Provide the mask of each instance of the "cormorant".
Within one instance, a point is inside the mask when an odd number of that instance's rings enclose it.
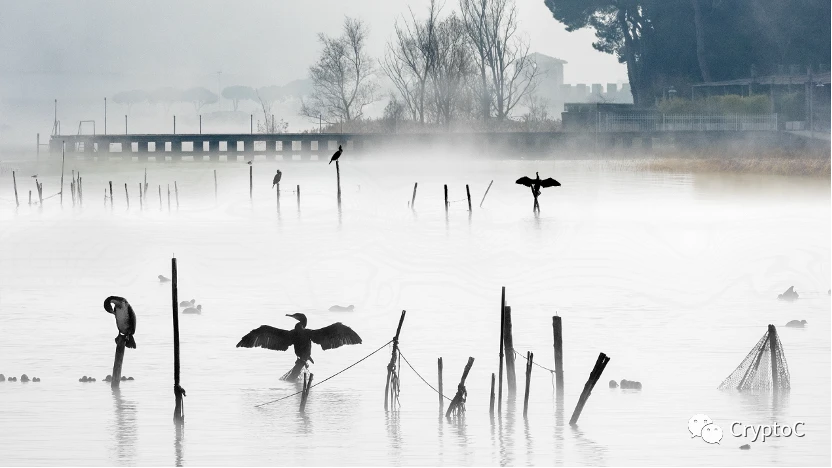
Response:
[[[158,275],[158,278],[160,282],[169,282],[170,280],[162,275]]]
[[[354,305],[350,305],[346,307],[345,307],[338,305],[334,305],[329,308],[329,311],[350,311],[350,312],[354,310]]]
[[[197,304],[196,308],[192,307],[187,308],[182,311],[183,314],[201,314],[202,306]]]
[[[136,343],[133,337],[136,329],[136,316],[131,306],[124,298],[116,296],[111,296],[104,300],[104,309],[109,313],[115,315],[117,326],[120,334],[116,339],[116,343],[120,339],[123,334],[126,340],[126,347],[136,349]]]
[[[790,286],[789,290],[788,288],[783,294],[778,295],[778,299],[783,300],[791,301],[795,300],[799,297],[798,293],[794,290],[794,286]]]
[[[244,336],[236,346],[249,348],[260,347],[274,350],[285,351],[292,345],[298,359],[290,372],[284,375],[283,379],[291,381],[296,379],[306,361],[315,362],[311,357],[311,345],[313,341],[321,346],[323,350],[333,349],[344,345],[361,344],[362,340],[351,328],[338,322],[320,329],[306,329],[307,321],[306,315],[299,313],[285,315],[295,318],[298,322],[293,329],[289,331],[269,326],[263,325]]]
[[[280,183],[282,176],[282,171],[278,169],[276,172],[276,174],[273,179],[273,188]]]
[[[541,188],[561,186],[559,182],[552,178],[548,178],[541,180],[538,172],[536,172],[536,178],[532,179],[526,176],[519,178],[515,183],[526,186],[531,188],[531,191],[534,198],[534,208],[539,209],[537,198],[541,193]]]
[[[330,165],[333,161],[337,161],[340,157],[342,153],[342,147],[343,146],[339,145],[338,151],[334,153],[329,163]]]

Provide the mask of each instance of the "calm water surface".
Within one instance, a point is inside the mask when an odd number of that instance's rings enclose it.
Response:
[[[23,205],[15,211],[9,175],[0,182],[0,374],[41,376],[42,383],[0,382],[0,465],[830,465],[830,181],[759,176],[651,174],[618,169],[614,165],[588,162],[404,163],[345,161],[342,167],[343,206],[339,213],[335,198],[335,167],[321,163],[254,163],[254,203],[248,200],[248,167],[241,163],[148,165],[149,198],[140,211],[137,189],[144,166],[67,166],[84,174],[85,207],[73,208],[67,187],[62,210],[55,196],[42,209],[25,204],[32,180],[25,174],[18,177]],[[407,309],[400,349],[415,369],[435,387],[437,357],[443,357],[445,392],[452,397],[468,356],[476,358],[467,381],[467,414],[463,422],[446,422],[439,414],[438,396],[402,361],[400,407],[388,414],[382,409],[389,347],[312,390],[305,417],[298,414],[299,396],[258,408],[254,406],[299,391],[299,386],[278,380],[295,362],[292,353],[234,348],[240,337],[263,323],[290,329],[295,322],[284,314],[303,311],[314,329],[340,320],[359,332],[365,343],[327,351],[314,347],[312,371],[318,383],[391,340],[402,309]],[[498,370],[499,306],[502,285],[512,306],[515,348],[549,369],[553,367],[551,316],[563,316],[565,396],[556,400],[550,372],[535,366],[531,379],[529,416],[522,418],[523,360],[518,358],[518,395],[493,422],[488,415],[490,376]],[[771,324],[776,324],[788,360],[792,390],[777,398],[717,391],[717,387],[742,360]],[[204,313],[180,317],[186,425],[179,433],[173,425],[171,291],[156,275],[170,275],[170,257],[178,258],[180,300],[196,298]],[[101,305],[109,294],[126,297],[138,314],[137,349],[125,352],[124,375],[136,377],[114,394],[102,379],[111,372],[116,327]],[[771,438],[763,442],[730,435],[733,421],[747,425],[804,423],[805,437]],[[599,352],[612,358],[574,429],[567,422]],[[557,178],[564,186],[544,191],[540,216],[533,215],[531,194],[513,180],[536,172]],[[695,413],[706,413],[726,434],[718,446],[690,437],[686,422]],[[642,381],[641,392],[606,388],[609,379]],[[277,166],[284,170],[279,212],[270,180]],[[59,175],[41,174],[45,197],[58,191]],[[793,284],[802,297],[792,304],[775,297]],[[102,191],[113,180],[114,207],[105,206]],[[793,318],[809,321],[805,330],[783,327]],[[355,312],[328,312],[332,304],[355,305]],[[451,210],[443,211],[443,184],[449,184]],[[464,184],[470,184],[474,210],[468,214]],[[406,205],[418,180],[415,211]],[[490,180],[495,180],[482,208],[477,207]],[[82,374],[97,377],[97,383],[79,384]],[[218,169],[218,201],[214,200],[214,168]],[[300,212],[293,188],[301,185]],[[128,183],[130,207],[125,202],[124,183]]]

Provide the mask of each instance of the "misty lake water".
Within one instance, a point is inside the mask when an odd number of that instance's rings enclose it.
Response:
[[[139,210],[138,185],[143,177],[144,164],[66,164],[83,172],[84,207],[73,209],[67,178],[62,210],[57,196],[46,200],[43,209],[28,206],[29,174],[18,174],[22,205],[15,211],[9,173],[0,181],[0,374],[43,378],[40,383],[0,382],[0,465],[830,465],[830,180],[752,175],[649,173],[596,162],[561,161],[447,162],[396,162],[366,160],[341,162],[343,206],[339,214],[335,196],[335,166],[319,162],[254,162],[254,203],[248,200],[248,166],[242,163],[148,163],[149,198]],[[468,356],[476,358],[467,380],[466,419],[450,423],[440,416],[437,395],[402,360],[400,405],[388,415],[382,408],[389,346],[344,373],[312,389],[305,416],[298,415],[299,396],[261,407],[254,406],[297,392],[300,386],[278,380],[295,362],[292,352],[234,348],[240,337],[262,324],[291,329],[295,322],[284,314],[305,312],[313,329],[341,320],[361,334],[364,344],[323,351],[315,345],[311,369],[318,383],[391,340],[402,310],[408,310],[401,335],[401,353],[432,386],[437,384],[437,357],[443,357],[445,394],[452,398]],[[554,398],[552,374],[536,366],[532,372],[528,418],[522,418],[523,360],[517,359],[518,394],[492,422],[488,412],[491,374],[498,372],[500,287],[504,286],[513,315],[514,344],[519,353],[533,352],[535,362],[553,369],[552,315],[563,317],[565,395],[561,403]],[[777,325],[791,375],[791,390],[777,398],[716,390],[766,331],[767,324]],[[180,316],[182,385],[186,389],[184,430],[178,433],[173,424],[171,288],[156,277],[170,274],[170,258],[178,260],[180,301],[195,298],[204,313]],[[116,326],[101,304],[109,294],[127,297],[137,313],[136,349],[125,352],[124,375],[135,377],[114,394],[102,378],[111,373]],[[769,425],[803,423],[804,437],[769,438],[764,442],[731,435],[732,424]],[[567,423],[599,352],[611,358],[574,429]],[[563,184],[543,191],[540,216],[533,215],[531,194],[513,180],[536,171]],[[702,412],[724,429],[721,444],[710,445],[688,433],[688,418]],[[608,389],[609,379],[642,381],[642,391]],[[270,179],[278,167],[284,171],[279,214]],[[41,174],[45,197],[58,191],[59,173]],[[792,304],[776,298],[792,284],[801,296]],[[113,180],[114,208],[104,204],[104,186]],[[448,183],[452,204],[445,214],[442,185]],[[328,312],[333,304],[356,305],[353,312]],[[785,328],[786,321],[807,319],[806,329]],[[474,208],[469,216],[464,184],[470,184]],[[495,180],[482,208],[477,207],[490,180]],[[213,169],[218,169],[218,199],[215,203]],[[418,181],[415,211],[407,206]],[[96,383],[78,383],[82,374],[97,377]],[[293,188],[301,185],[300,212]],[[123,195],[128,182],[130,208]],[[180,193],[176,209],[174,180]]]

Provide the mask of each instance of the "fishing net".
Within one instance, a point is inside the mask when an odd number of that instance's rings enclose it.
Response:
[[[742,391],[751,390],[790,389],[790,377],[783,348],[774,325],[768,325],[768,330],[752,349],[741,363],[719,386],[720,390],[734,389]]]

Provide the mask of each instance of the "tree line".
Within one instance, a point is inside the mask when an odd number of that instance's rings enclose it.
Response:
[[[514,119],[519,103],[531,100],[541,74],[531,59],[528,39],[519,32],[515,0],[458,0],[459,12],[453,11],[443,15],[443,5],[433,0],[425,13],[418,15],[411,10],[395,21],[393,37],[387,42],[384,57],[374,60],[366,51],[369,29],[361,19],[345,18],[342,34],[334,38],[320,33],[321,54],[309,70],[313,91],[302,103],[302,115],[331,124],[363,120],[366,107],[380,99],[378,79],[383,73],[396,88],[384,112],[385,120],[406,121],[419,126],[430,124],[449,129],[455,121],[505,122]]]
[[[830,69],[830,1],[808,0],[543,0],[556,20],[566,25],[568,32],[591,27],[597,36],[593,48],[615,56],[626,65],[634,103],[638,106],[651,106],[670,85],[687,96],[692,84],[752,77],[769,74],[806,73],[808,67]]]
[[[159,104],[164,106],[166,111],[172,105],[178,103],[191,103],[198,114],[204,106],[218,103],[218,98],[217,94],[204,87],[195,87],[184,90],[173,87],[163,87],[152,91],[132,90],[119,92],[112,96],[112,101],[127,107],[128,112],[133,105],[142,103]],[[233,110],[237,111],[241,102],[250,101],[269,108],[272,103],[284,101],[293,96],[283,87],[275,85],[258,88],[239,85],[224,87],[220,96],[232,102]]]

